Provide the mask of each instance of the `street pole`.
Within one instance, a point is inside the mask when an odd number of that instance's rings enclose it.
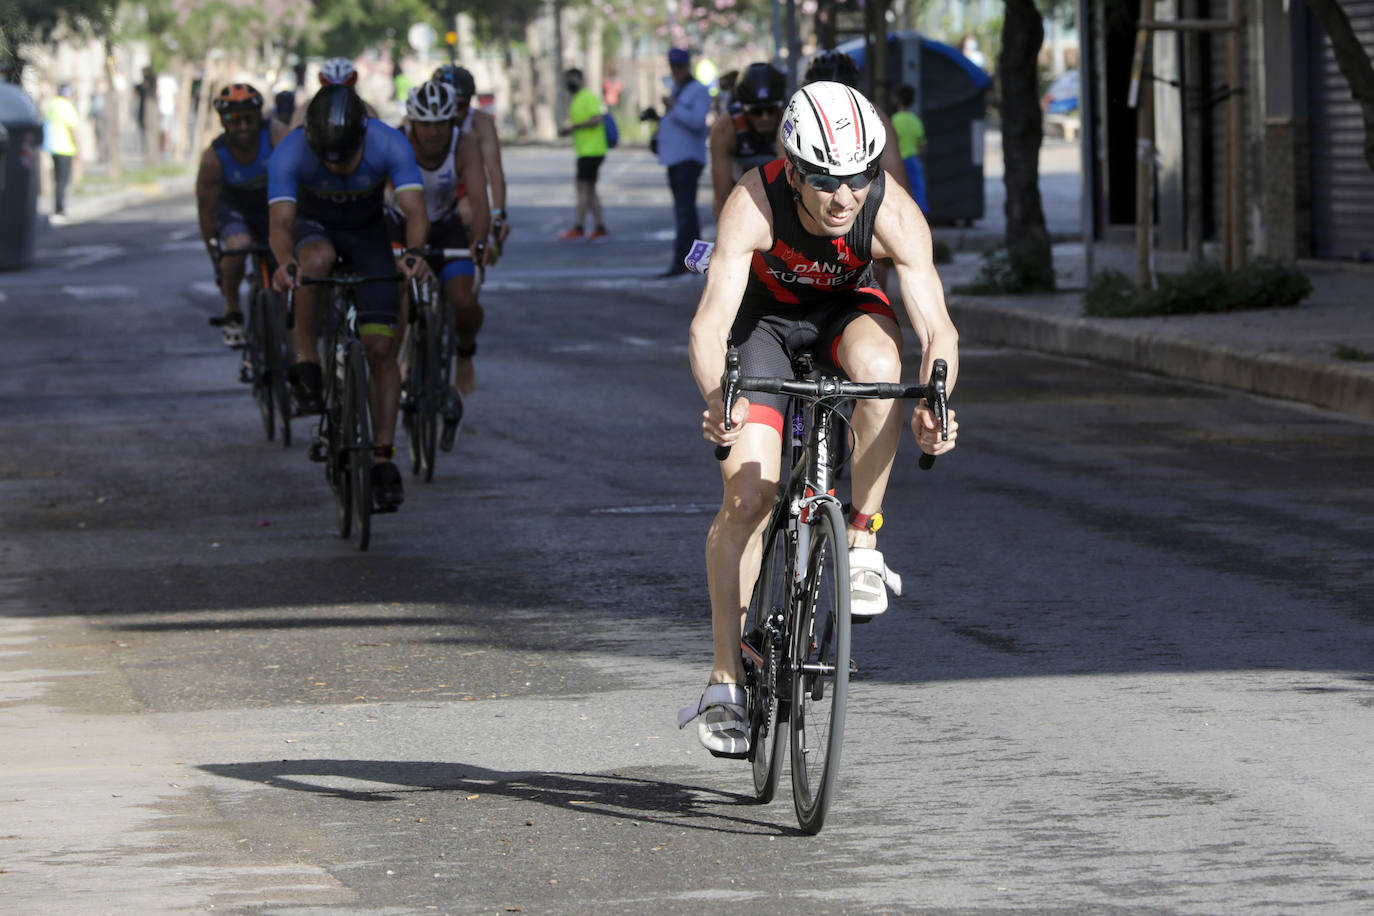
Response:
[[[1153,231],[1154,89],[1151,77],[1152,35],[1155,0],[1142,0],[1140,27],[1137,34],[1130,90],[1130,100],[1137,109],[1137,165],[1135,211],[1136,219],[1136,258],[1135,285],[1138,290],[1152,290]]]

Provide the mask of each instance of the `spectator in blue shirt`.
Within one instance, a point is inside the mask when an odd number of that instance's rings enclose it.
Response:
[[[697,185],[705,164],[708,132],[706,120],[711,104],[708,88],[692,77],[689,51],[673,47],[668,55],[673,87],[671,94],[663,97],[665,112],[660,121],[657,134],[658,162],[667,168],[668,183],[673,196],[676,229],[672,262],[663,276],[676,276],[687,272],[684,260],[700,231],[696,202]]]

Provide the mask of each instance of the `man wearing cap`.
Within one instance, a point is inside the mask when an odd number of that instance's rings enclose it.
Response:
[[[665,112],[659,124],[657,135],[658,160],[667,170],[668,183],[674,199],[675,237],[672,261],[662,276],[675,276],[688,272],[683,260],[701,231],[695,202],[697,185],[705,164],[708,132],[706,120],[711,104],[708,88],[692,77],[689,51],[673,47],[668,55],[673,87],[671,94],[663,97]]]

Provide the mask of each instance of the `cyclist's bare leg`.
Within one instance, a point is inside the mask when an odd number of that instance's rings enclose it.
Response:
[[[860,399],[855,405],[852,421],[854,452],[851,459],[851,501],[855,511],[870,515],[880,511],[903,425],[902,404],[897,399]],[[901,373],[901,333],[895,322],[885,317],[865,315],[850,323],[841,336],[837,353],[840,364],[852,380],[860,382],[899,382]],[[876,534],[845,526],[850,547],[876,547]]]
[[[484,311],[479,303],[473,275],[461,275],[451,278],[445,285],[444,292],[452,310],[457,350],[470,351],[476,345],[478,334],[484,320]],[[453,377],[453,387],[463,396],[470,394],[476,388],[473,358],[459,355],[455,357],[455,369]]]
[[[401,372],[397,360],[398,336],[366,332],[362,337],[369,369],[371,388],[370,392],[375,444],[380,447],[394,445],[396,423],[402,382]]]
[[[297,292],[295,299],[295,326],[294,335],[298,362],[319,363],[318,343],[322,325],[322,304],[323,288],[316,286],[303,286]],[[302,244],[297,251],[297,258],[303,277],[326,278],[332,269],[335,259],[335,249],[329,241],[317,239]]]
[[[739,644],[744,618],[762,557],[761,534],[776,495],[781,463],[781,439],[777,430],[765,424],[752,423],[745,426],[727,458],[721,465],[725,496],[708,534],[706,549],[708,587],[712,610],[713,646],[713,667],[709,683],[741,683],[743,679]]]
[[[245,274],[246,255],[237,255],[222,258],[220,262],[221,282],[221,291],[224,298],[226,316],[241,314],[240,287]],[[230,250],[248,247],[252,244],[251,236],[246,233],[237,233],[225,237],[222,241],[224,249]]]

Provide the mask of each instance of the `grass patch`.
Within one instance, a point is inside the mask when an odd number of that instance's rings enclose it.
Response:
[[[1297,306],[1312,290],[1311,282],[1305,274],[1293,267],[1270,259],[1260,258],[1241,273],[1228,273],[1215,263],[1205,261],[1177,274],[1158,274],[1155,290],[1137,290],[1131,278],[1118,271],[1103,271],[1094,276],[1084,295],[1084,315],[1096,317],[1135,317],[1233,311]]]
[[[1052,292],[1057,289],[1052,263],[1047,254],[1043,255],[1027,250],[996,249],[985,253],[978,273],[970,283],[952,287],[952,293],[970,295],[1008,295]]]
[[[162,163],[151,167],[142,167],[126,169],[120,178],[116,179],[104,173],[83,175],[82,181],[74,190],[78,193],[85,191],[102,192],[112,188],[155,183],[160,179],[180,176],[190,171],[188,166],[175,163]]]

